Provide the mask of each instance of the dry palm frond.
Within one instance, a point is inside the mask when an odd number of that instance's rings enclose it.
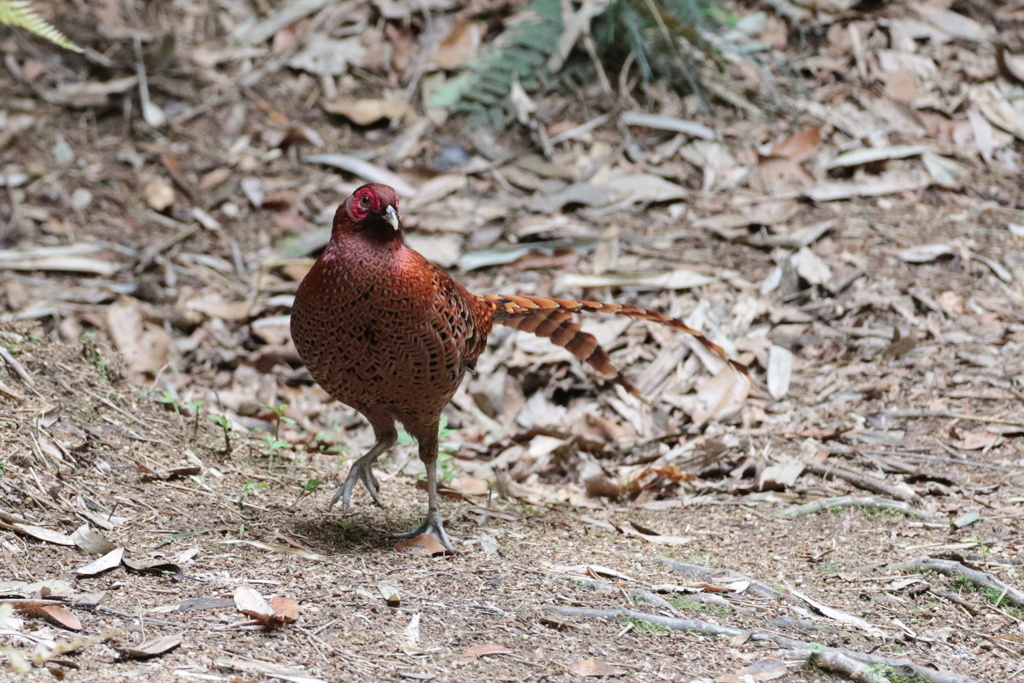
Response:
[[[21,28],[46,39],[59,46],[72,51],[82,53],[82,49],[58,30],[40,17],[30,6],[29,0],[0,0],[0,23]]]

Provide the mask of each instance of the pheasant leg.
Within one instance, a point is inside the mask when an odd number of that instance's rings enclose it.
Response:
[[[414,538],[424,533],[428,533],[435,537],[447,550],[454,551],[454,547],[445,530],[439,509],[436,474],[436,454],[434,459],[425,462],[427,474],[428,494],[428,513],[422,524],[408,532],[392,534],[392,537],[405,539]]]
[[[362,482],[377,505],[383,507],[383,503],[378,492],[379,484],[372,471],[372,467],[380,456],[393,445],[397,437],[392,428],[389,432],[377,432],[378,436],[376,442],[369,452],[360,458],[352,465],[344,483],[336,492],[332,498],[328,507],[329,510],[341,497],[343,514],[348,512],[351,496],[357,482]]]

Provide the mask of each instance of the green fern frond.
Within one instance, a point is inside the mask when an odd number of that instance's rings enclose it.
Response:
[[[466,71],[450,79],[434,92],[430,100],[430,106],[458,112],[483,115],[496,125],[506,124],[513,114],[507,96],[516,77],[527,91],[535,90],[545,83],[554,79],[545,66],[549,57],[556,50],[563,28],[560,0],[536,0],[513,16],[508,28],[498,37],[487,52],[472,62]]]
[[[79,53],[83,52],[82,48],[74,43],[58,30],[44,20],[31,8],[28,0],[0,0],[0,23],[21,28],[42,37],[63,48]]]
[[[526,92],[532,94],[548,87],[572,70],[593,69],[588,60],[567,60],[555,74],[548,69],[549,60],[556,51],[565,28],[562,13],[562,0],[535,0],[513,16],[507,27],[484,54],[468,63],[462,72],[446,81],[430,97],[429,106],[481,116],[497,126],[508,124],[514,114],[508,97],[513,81],[517,79]],[[611,0],[605,9],[594,17],[590,27],[598,55],[608,73],[618,73],[631,54],[644,84],[660,77],[683,84],[684,90],[699,91],[694,65],[685,52],[701,53],[707,58],[716,59],[715,52],[701,32],[713,28],[717,0]],[[679,45],[689,46],[684,52]]]

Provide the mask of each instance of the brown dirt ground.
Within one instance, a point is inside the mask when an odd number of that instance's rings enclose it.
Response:
[[[599,238],[612,223],[620,230],[624,263],[647,271],[684,267],[720,278],[701,290],[669,294],[633,288],[573,292],[688,312],[702,303],[762,379],[770,340],[795,354],[792,386],[779,402],[758,394],[725,421],[694,425],[687,401],[706,375],[694,359],[639,408],[560,357],[540,358],[499,335],[464,396],[477,396],[502,372],[507,401],[488,422],[467,397],[449,415],[459,472],[494,479],[493,458],[519,454],[544,434],[572,447],[555,458],[520,459],[512,497],[452,496],[443,510],[459,555],[423,558],[396,548],[386,533],[413,526],[425,505],[407,444],[382,461],[384,509],[373,508],[361,491],[349,516],[324,508],[348,459],[372,441],[366,426],[311,387],[287,345],[253,331],[258,321],[282,315],[302,262],[280,245],[320,224],[355,181],[300,162],[294,147],[280,154],[273,136],[301,123],[317,129],[328,150],[383,150],[393,138],[387,127],[354,128],[302,104],[316,99],[316,80],[281,69],[244,88],[227,85],[184,63],[155,77],[151,86],[177,123],[161,134],[141,123],[132,94],[85,106],[49,103],[42,94],[67,79],[105,80],[134,73],[131,41],[120,40],[85,66],[4,33],[5,56],[44,64],[48,74],[31,86],[0,70],[0,111],[34,117],[26,133],[2,139],[3,166],[28,170],[33,180],[22,189],[1,188],[11,204],[0,207],[0,248],[98,244],[93,257],[121,265],[114,275],[7,271],[0,282],[0,343],[26,372],[0,359],[0,510],[67,535],[86,522],[135,560],[175,563],[182,572],[143,573],[120,567],[91,578],[75,573],[95,557],[0,526],[0,582],[62,581],[83,635],[104,637],[20,674],[2,669],[1,680],[304,680],[576,681],[579,659],[618,667],[623,680],[721,680],[766,657],[786,661],[782,682],[839,680],[786,649],[744,638],[669,631],[627,618],[553,617],[551,605],[671,614],[665,607],[638,601],[631,591],[663,586],[683,617],[891,657],[982,681],[1019,681],[1024,673],[1024,613],[950,577],[886,569],[888,564],[923,557],[957,560],[1021,589],[1024,551],[1024,255],[1007,223],[1024,224],[1018,175],[989,173],[976,164],[962,192],[938,188],[831,204],[800,203],[789,223],[838,222],[814,247],[842,286],[809,286],[792,273],[768,296],[756,289],[786,253],[674,221],[663,204],[570,224],[574,237]],[[819,498],[869,492],[839,478],[806,471],[791,484],[758,490],[764,468],[795,458],[855,470],[915,499],[931,520],[857,505],[788,519],[782,512]],[[451,198],[404,213],[414,232],[471,208],[521,226],[524,199],[484,172]],[[594,461],[611,478],[633,463],[673,464],[696,477],[629,499],[585,498],[580,473]],[[552,261],[457,274],[473,290],[550,292],[559,270],[585,271],[592,258],[562,253]],[[229,598],[240,584],[298,601],[299,620],[270,630],[249,624],[231,604],[179,611],[183,599]],[[613,344],[615,360],[635,378],[680,340],[636,323]],[[736,572],[788,594],[784,600],[766,599],[735,585],[716,601],[725,578],[706,585],[659,562],[664,558]],[[142,197],[155,177],[170,179],[182,204],[206,209],[226,227],[197,230],[178,206],[156,214]],[[450,123],[418,142],[415,154],[392,165],[421,180],[429,177],[428,160],[463,131]],[[156,367],[126,363],[112,347],[121,323],[163,349]],[[183,645],[148,662],[119,657],[114,649],[177,633]],[[22,631],[45,640],[74,641],[77,635],[36,615],[17,613]],[[266,455],[273,415],[253,404],[287,404],[286,447]],[[949,242],[951,254],[920,265],[897,258],[904,247]],[[793,590],[881,629],[881,636],[819,612],[788,593]],[[539,395],[529,415],[569,408],[568,416],[549,425],[516,423],[517,408]],[[483,221],[458,229],[460,252],[491,246]],[[247,204],[239,180],[258,174],[270,199],[261,210]],[[229,414],[238,431],[229,454],[209,414]],[[722,203],[694,192],[690,203],[699,215],[714,215]],[[223,29],[211,24],[188,37],[224,47]],[[32,642],[0,630],[0,644],[28,654]],[[244,302],[243,311],[189,305],[211,293],[218,304]],[[158,29],[169,19],[152,8],[137,19]],[[229,151],[239,137],[251,136],[260,153]],[[76,155],[64,166],[53,160],[61,139]],[[971,252],[1007,265],[1009,283]],[[466,653],[485,644],[508,649],[479,659]],[[618,130],[597,130],[596,140],[622,144]],[[90,28],[71,36],[86,45],[102,43]],[[300,500],[301,488],[314,477],[327,483]],[[668,545],[632,526],[682,538]],[[167,478],[145,476],[177,467],[198,468]],[[220,184],[202,182],[220,168],[231,172]],[[951,523],[970,512],[980,517],[962,528]],[[204,401],[195,422],[185,401]],[[176,395],[179,413],[157,400]],[[345,447],[343,459],[323,449]]]

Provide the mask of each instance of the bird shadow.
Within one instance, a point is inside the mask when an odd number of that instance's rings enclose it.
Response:
[[[395,532],[413,528],[420,522],[411,515],[387,515],[385,519],[374,519],[372,515],[358,513],[343,516],[326,512],[320,519],[309,519],[297,520],[290,526],[295,535],[302,539],[309,548],[318,552],[329,553],[352,551],[394,551],[397,543],[402,540],[390,536]]]

